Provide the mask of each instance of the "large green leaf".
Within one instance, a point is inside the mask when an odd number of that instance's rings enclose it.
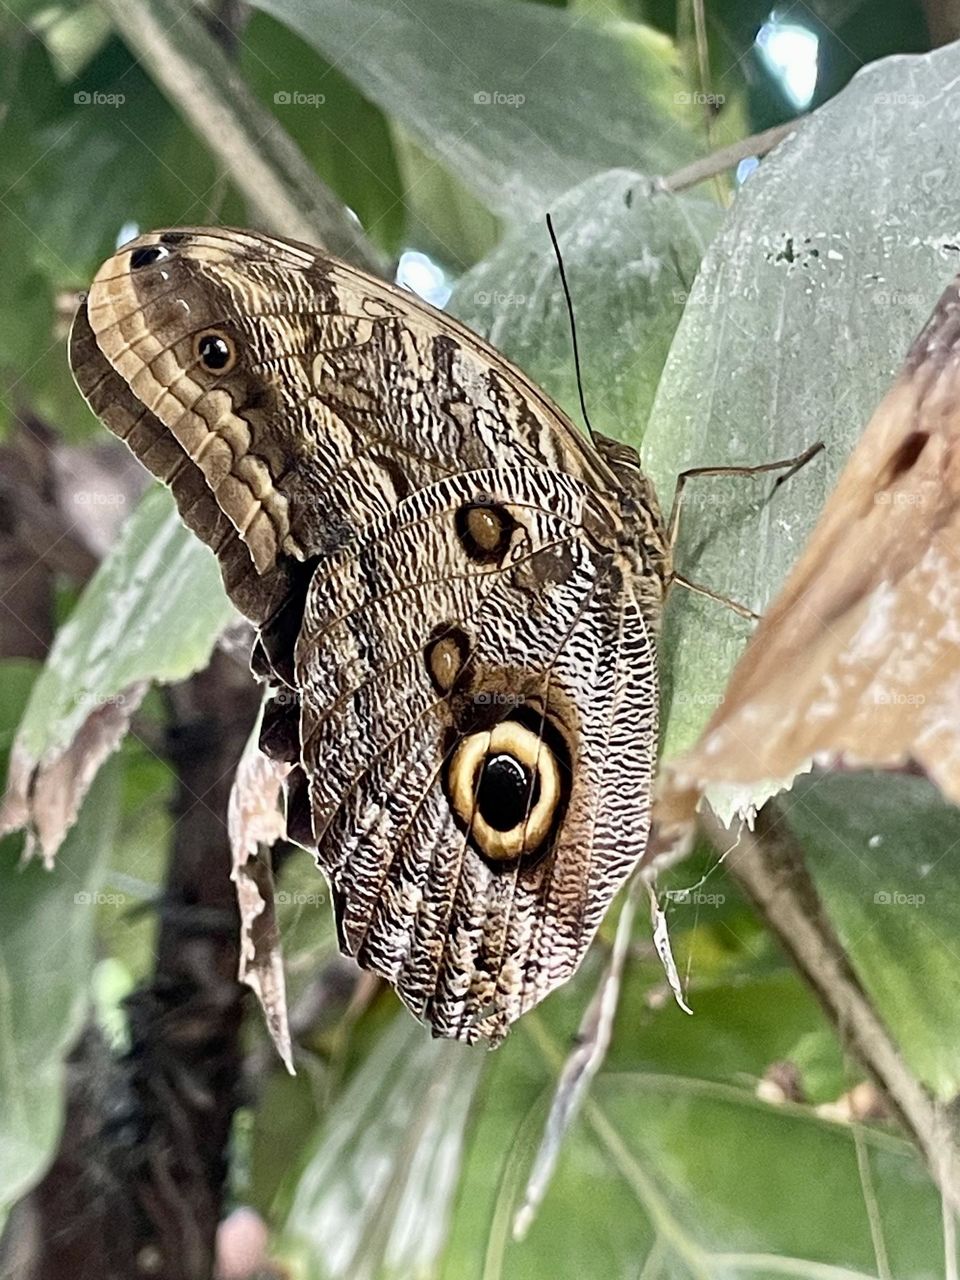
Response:
[[[102,772],[75,827],[63,845],[57,867],[49,872],[37,861],[17,866],[16,840],[8,839],[0,845],[0,1150],[0,1222],[12,1203],[38,1178],[55,1149],[63,1114],[63,1058],[80,1029],[87,1003],[87,985],[94,958],[94,928],[97,910],[109,896],[115,909],[121,895],[101,893],[102,880],[116,825],[119,792],[117,771],[110,767]]]
[[[404,242],[407,246],[428,255],[456,277],[491,251],[500,239],[500,221],[465,185],[414,141],[406,130],[394,122],[392,133],[403,180],[407,219]]]
[[[943,1253],[938,1195],[909,1143],[892,1135],[825,1122],[808,1107],[764,1103],[755,1096],[754,1084],[772,1061],[802,1061],[824,1026],[809,996],[786,974],[756,983],[733,982],[715,990],[713,1011],[701,1018],[702,996],[693,995],[695,1015],[690,1019],[671,1005],[643,1006],[637,972],[628,977],[627,999],[618,1021],[610,1072],[600,1073],[580,1120],[567,1138],[553,1183],[527,1238],[520,1244],[512,1240],[511,1225],[520,1202],[567,1032],[560,1031],[552,1002],[525,1020],[488,1065],[477,1099],[442,1276],[533,1280],[560,1275],[644,1275],[712,1280],[781,1275],[836,1280],[867,1276],[928,1277],[939,1274]],[[890,1258],[885,1271],[877,1250]]]
[[[571,291],[580,348],[588,413],[595,428],[639,447],[665,359],[699,262],[721,220],[720,209],[705,200],[656,192],[648,180],[630,171],[617,170],[592,178],[556,201],[552,217]],[[537,218],[509,233],[499,248],[460,280],[451,298],[450,309],[520,365],[576,419],[581,422],[569,322],[554,251],[544,221]]]
[[[5,283],[0,298],[0,431],[29,408],[70,429],[79,423],[89,430],[90,419],[79,404],[63,356],[63,343],[54,339],[55,283],[70,278],[66,269],[55,276],[49,268],[50,250],[30,206],[52,127],[65,107],[63,93],[56,81],[52,60],[44,45],[14,18],[0,10],[0,38],[5,52],[0,70],[0,275]]]
[[[628,1193],[653,1230],[654,1240],[644,1260],[659,1259],[659,1271],[675,1280],[688,1276],[732,1280],[781,1275],[810,1278],[894,1275],[900,1280],[936,1275],[944,1254],[939,1196],[924,1175],[918,1156],[904,1140],[877,1133],[856,1133],[847,1126],[827,1123],[792,1107],[773,1107],[723,1087],[628,1075],[602,1079],[586,1117],[591,1140],[568,1150],[553,1214],[539,1225],[540,1257],[557,1238],[561,1217],[555,1211],[567,1183],[570,1210],[584,1171],[597,1158],[591,1148],[599,1148],[620,1179],[618,1202],[629,1212]],[[611,1232],[611,1251],[629,1259],[629,1235]],[[504,1274],[523,1275],[516,1265]]]
[[[220,633],[235,614],[224,593],[215,557],[181,524],[167,490],[151,489],[124,528],[120,539],[100,566],[65,625],[59,630],[49,657],[35,685],[18,736],[18,744],[36,760],[68,747],[92,708],[121,697],[129,687],[143,680],[170,682],[181,679],[204,666]]]
[[[331,1114],[316,1149],[301,1174],[285,1230],[310,1259],[310,1275],[318,1280],[373,1280],[380,1276],[429,1276],[445,1243],[449,1210],[456,1186],[464,1128],[484,1055],[454,1043],[431,1041],[406,1013],[400,1013],[376,1045]]]
[[[891,1027],[911,1070],[946,1102],[960,1092],[960,1066],[954,1029],[960,1020],[960,901],[956,889],[960,852],[960,811],[944,802],[932,786],[921,778],[862,775],[800,779],[780,802],[803,845],[835,925],[880,1014]]]
[[[403,187],[387,120],[379,110],[364,98],[339,70],[287,28],[264,14],[254,14],[245,28],[238,56],[245,76],[262,100],[270,106],[282,125],[326,183],[356,213],[368,234],[379,244],[393,253],[399,248],[404,222]]]
[[[124,46],[114,38],[56,97],[57,112],[48,112],[12,141],[14,149],[5,162],[8,171],[16,165],[18,171],[4,199],[4,208],[29,228],[36,258],[60,284],[85,285],[103,258],[114,251],[121,228],[132,223],[145,229],[171,223],[216,220],[222,208],[223,189],[215,185],[216,169],[202,142],[190,133]]]
[[[274,14],[322,51],[375,102],[407,128],[494,211],[513,218],[540,212],[565,190],[597,172],[623,165],[653,173],[668,172],[695,155],[698,113],[690,104],[691,88],[679,78],[670,41],[646,27],[620,21],[603,24],[537,4],[504,4],[496,0],[256,0],[257,7]]]
[[[4,816],[7,825],[28,826],[38,832],[45,856],[51,859],[70,824],[97,768],[119,742],[149,683],[181,680],[206,664],[217,638],[234,615],[221,584],[213,555],[181,524],[168,493],[158,488],[148,493],[88,585],[66,624],[60,628],[46,663],[36,681],[14,745]]]
[[[685,574],[728,596],[762,610],[795,558],[851,446],[957,264],[955,189],[960,181],[960,165],[951,120],[953,90],[960,67],[960,47],[953,45],[926,56],[891,59],[866,67],[843,92],[809,118],[749,179],[702,265],[664,371],[644,445],[648,469],[665,499],[679,470],[711,464],[755,464],[788,456],[821,438],[829,452],[762,505],[771,481],[696,481],[689,492],[678,563]],[[670,708],[667,755],[690,743],[713,708],[749,628],[715,603],[674,592],[664,649],[674,688],[683,695]]]

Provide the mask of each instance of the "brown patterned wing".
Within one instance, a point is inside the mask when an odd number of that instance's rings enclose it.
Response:
[[[801,557],[735,669],[722,703],[694,750],[671,764],[673,791],[720,782],[751,787],[770,778],[787,782],[814,762],[874,766],[921,765],[953,800],[960,803],[960,308],[960,281],[952,282],[910,352],[898,380],[876,410],[842,474]]]
[[[74,325],[70,357],[79,386],[98,414],[173,491],[184,520],[218,553],[229,595],[261,629],[254,666],[275,683],[261,738],[266,750],[291,764],[287,819],[289,835],[314,850],[331,883],[343,948],[393,983],[408,1006],[443,1036],[499,1039],[513,1020],[574,972],[617,888],[645,848],[656,741],[657,685],[654,638],[665,569],[654,500],[631,451],[607,443],[597,454],[542,393],[477,337],[430,307],[303,246],[236,231],[190,229],[142,236],[101,267]]]
[[[174,493],[183,518],[220,557],[227,589],[241,611],[258,623],[271,615],[297,578],[295,565],[344,546],[364,525],[422,486],[459,472],[510,462],[577,474],[601,488],[613,484],[611,474],[554,405],[515,368],[459,324],[412,297],[305,246],[234,229],[188,228],[144,234],[102,265],[73,326],[70,357],[77,384],[98,415]]]
[[[411,1010],[430,1021],[436,1033],[469,1041],[502,1036],[511,1022],[575,972],[608,905],[645,846],[656,746],[657,680],[653,637],[616,555],[589,536],[591,495],[582,482],[529,469],[500,469],[441,481],[404,500],[357,544],[329,559],[310,583],[296,657],[302,744],[289,824],[317,853],[331,882],[343,949],[392,982]]]

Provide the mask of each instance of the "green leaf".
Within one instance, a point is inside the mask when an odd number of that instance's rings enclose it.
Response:
[[[88,999],[88,981],[94,958],[94,927],[106,860],[114,835],[118,810],[118,773],[112,768],[102,772],[75,827],[63,845],[57,867],[49,872],[37,861],[18,866],[15,841],[8,839],[0,845],[0,1114],[0,1146],[5,1154],[0,1166],[0,1221],[12,1203],[37,1180],[55,1150],[63,1115],[63,1058],[81,1028]]]
[[[282,125],[323,179],[356,214],[371,237],[391,254],[399,250],[404,223],[403,186],[388,124],[381,111],[366,100],[340,71],[287,28],[263,14],[254,14],[244,31],[238,59],[248,81],[263,102],[269,105]]]
[[[646,465],[664,501],[668,501],[677,474],[685,468],[718,464],[757,464],[789,456],[821,438],[829,451],[764,504],[771,479],[694,481],[688,493],[678,562],[683,574],[761,611],[800,550],[854,441],[957,265],[956,212],[951,194],[960,181],[948,106],[960,67],[960,46],[952,45],[922,57],[901,57],[870,65],[761,164],[739,195],[727,223],[705,257],[663,374],[645,442]],[[663,648],[673,688],[683,695],[670,706],[665,755],[690,745],[714,707],[750,629],[721,606],[674,591]]]
[[[71,616],[57,634],[48,659],[36,683],[18,734],[18,745],[35,760],[68,748],[92,709],[122,698],[130,687],[142,681],[170,682],[183,679],[206,665],[217,638],[234,615],[222,586],[215,558],[180,522],[167,491],[156,488],[148,493],[88,585]]]
[[[58,632],[45,665],[37,679],[15,741],[2,816],[4,829],[26,828],[38,837],[46,861],[52,860],[98,768],[118,744],[150,681],[176,681],[205,666],[218,636],[234,615],[223,589],[214,557],[178,520],[170,494],[157,488],[149,493],[89,583],[69,619]]]
[[[721,210],[705,200],[653,191],[649,181],[634,173],[618,170],[594,177],[558,199],[552,215],[571,292],[581,356],[587,408],[595,428],[639,447],[667,353],[700,260],[720,222]],[[536,219],[508,234],[499,248],[457,283],[449,308],[521,367],[581,423],[569,322],[553,248],[543,219]]]
[[[670,40],[648,28],[620,21],[600,23],[537,4],[506,4],[491,0],[256,0],[257,6],[285,22],[332,60],[368,97],[399,122],[495,212],[514,219],[541,212],[564,191],[596,173],[622,165],[653,173],[669,172],[697,154],[698,115],[679,76]]]
[[[401,126],[394,124],[392,132],[403,179],[404,198],[407,214],[404,243],[436,260],[455,277],[493,250],[500,238],[500,222],[465,185],[420,147]]]
[[[925,1280],[943,1266],[940,1197],[925,1176],[920,1159],[905,1140],[826,1122],[791,1106],[772,1107],[729,1088],[631,1075],[600,1080],[586,1118],[591,1136],[567,1152],[567,1216],[562,1216],[563,1174],[553,1214],[544,1217],[530,1247],[554,1242],[572,1214],[577,1183],[602,1151],[605,1164],[616,1169],[620,1184],[610,1204],[630,1213],[622,1192],[626,1189],[657,1235],[645,1259],[661,1258],[660,1271],[675,1280],[687,1277],[751,1278],[782,1275],[821,1280],[853,1280],[853,1276],[895,1275],[900,1280]],[[609,1243],[597,1238],[594,1246],[624,1256],[627,1232],[614,1232]],[[523,1275],[519,1265],[504,1274]],[[871,1230],[871,1213],[879,1224]]]
[[[960,1092],[960,1072],[953,1029],[960,1018],[960,906],[956,889],[960,827],[960,810],[946,803],[932,785],[919,778],[868,774],[800,779],[781,802],[792,828],[799,836],[835,926],[880,1015],[891,1028],[911,1070],[945,1102]]]
[[[287,1236],[310,1257],[317,1280],[372,1280],[376,1277],[428,1275],[445,1244],[449,1209],[455,1189],[464,1129],[484,1055],[456,1043],[430,1040],[420,1025],[401,1012],[378,1041],[327,1118],[327,1124],[300,1177],[286,1227]]]
[[[159,225],[217,220],[223,190],[215,186],[216,171],[208,152],[176,115],[121,42],[113,38],[59,94],[56,116],[34,124],[30,135],[21,144],[18,178],[5,198],[5,207],[30,230],[35,258],[59,284],[85,285],[102,260],[115,250],[122,228],[130,224],[146,229]]]
[[[938,1194],[909,1143],[888,1133],[825,1122],[811,1108],[763,1103],[754,1094],[755,1082],[773,1060],[796,1060],[824,1026],[822,1016],[795,976],[785,973],[753,983],[734,982],[695,995],[692,1019],[671,1005],[648,1001],[649,980],[634,968],[618,1021],[608,1069],[598,1077],[580,1120],[567,1138],[553,1183],[529,1234],[521,1244],[510,1235],[569,1030],[554,997],[526,1019],[489,1061],[476,1099],[442,1276],[447,1280],[537,1280],[558,1275],[645,1275],[704,1280],[791,1276],[817,1280],[847,1280],[884,1274],[907,1280],[941,1274],[943,1249]]]
[[[90,415],[81,412],[63,354],[63,343],[54,338],[55,286],[49,271],[42,265],[45,249],[24,207],[44,145],[41,138],[63,105],[50,57],[42,43],[8,15],[0,18],[0,37],[5,51],[0,76],[0,272],[5,285],[0,296],[0,432],[7,428],[28,408],[59,421],[61,407],[68,405],[62,419],[69,428]]]

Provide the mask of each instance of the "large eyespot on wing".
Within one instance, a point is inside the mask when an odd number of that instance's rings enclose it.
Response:
[[[710,783],[735,784],[759,802],[769,794],[815,763],[875,767],[922,766],[952,800],[960,802],[960,442],[960,281],[953,281],[909,353],[901,373],[872,416],[825,507],[805,549],[734,671],[722,702],[695,748],[670,765],[662,804],[666,822],[677,821]]]
[[[450,807],[457,824],[482,857],[493,864],[535,858],[545,851],[558,831],[569,797],[572,771],[569,744],[547,716],[537,712],[532,704],[519,704],[510,717],[494,721],[489,728],[470,731],[458,736],[443,773]]]
[[[457,477],[410,497],[362,541],[320,566],[308,593],[295,666],[301,697],[302,762],[308,778],[317,859],[332,882],[342,946],[364,965],[388,978],[413,1012],[429,1020],[435,1033],[465,1040],[500,1039],[512,1021],[575,971],[611,899],[645,847],[656,740],[656,675],[652,639],[615,549],[585,534],[590,490],[567,477],[518,469]],[[482,510],[468,536],[468,512]]]

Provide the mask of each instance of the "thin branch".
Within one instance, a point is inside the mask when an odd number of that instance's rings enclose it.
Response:
[[[704,829],[717,848],[730,850],[724,865],[750,897],[812,987],[843,1040],[883,1090],[908,1133],[916,1143],[947,1203],[960,1212],[960,1146],[947,1114],[911,1072],[888,1028],[875,1010],[835,932],[804,861],[803,852],[772,803],[759,812],[753,832],[745,826],[726,827],[708,810],[703,816]]]
[[[246,199],[253,215],[264,227],[282,235],[323,246],[358,265],[383,274],[384,260],[338,197],[321,180],[274,115],[254,96],[223,50],[181,0],[100,0],[119,33],[205,144],[219,158]]]
[[[801,127],[805,117],[799,117],[788,122],[773,127],[717,150],[667,176],[657,179],[657,186],[662,190],[674,193],[690,188],[736,166],[742,160],[752,156],[761,157],[769,153],[784,139]]]

